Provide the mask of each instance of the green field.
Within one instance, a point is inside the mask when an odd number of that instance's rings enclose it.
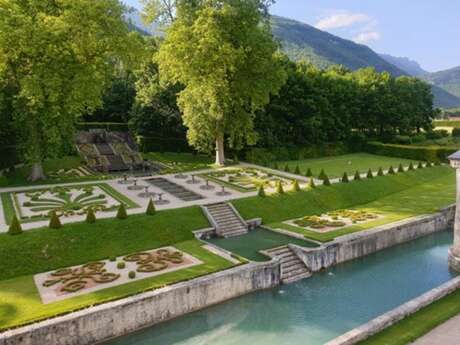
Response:
[[[292,173],[298,165],[302,174],[305,174],[309,168],[312,170],[314,178],[318,176],[323,168],[329,178],[342,177],[345,171],[349,176],[353,176],[356,171],[364,173],[371,169],[375,172],[381,167],[385,170],[389,168],[392,165],[395,169],[401,163],[405,166],[409,165],[411,161],[406,159],[374,155],[365,153],[360,153],[356,154],[350,154],[346,155],[294,161],[285,161],[277,162],[279,168],[283,170],[287,163]]]
[[[282,228],[302,233],[309,238],[321,241],[329,241],[338,236],[421,214],[432,213],[443,207],[455,202],[455,175],[452,169],[441,166],[370,179],[366,179],[346,184],[341,183],[326,187],[320,187],[313,190],[274,196],[263,198],[256,197],[237,200],[232,202],[246,219],[261,217],[268,226]],[[281,222],[310,215],[319,215],[333,210],[350,208],[365,209],[385,216],[385,217],[362,225],[354,226],[323,234],[283,224]]]
[[[365,341],[359,343],[359,345],[405,345],[414,341],[427,333],[439,325],[460,313],[460,290],[457,291],[430,305],[372,337]],[[432,344],[435,345],[443,345],[441,344]]]

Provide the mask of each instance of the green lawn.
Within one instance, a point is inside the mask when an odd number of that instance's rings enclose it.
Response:
[[[204,155],[187,153],[176,153],[166,152],[162,153],[158,152],[143,153],[144,158],[147,159],[163,163],[168,167],[164,169],[163,168],[162,173],[171,173],[198,170],[208,169],[213,167],[214,161],[212,157]]]
[[[277,162],[279,168],[283,170],[286,164],[289,166],[291,172],[293,172],[298,164],[302,174],[305,174],[309,167],[312,171],[314,176],[317,178],[323,168],[329,178],[342,177],[345,171],[350,177],[354,175],[357,170],[363,173],[367,172],[369,168],[376,172],[381,167],[385,170],[389,168],[392,165],[395,169],[401,163],[405,166],[409,165],[411,161],[406,159],[374,155],[365,153],[360,153],[356,154],[350,154],[346,155],[294,161],[287,161]]]
[[[62,183],[68,183],[86,181],[106,179],[108,176],[96,174],[90,176],[76,177],[72,177],[48,178],[44,180],[33,182],[28,181],[28,177],[30,172],[30,166],[24,166],[4,176],[0,176],[0,188],[30,185],[38,185]],[[63,169],[67,170],[77,168],[83,164],[82,158],[78,156],[70,156],[62,158],[46,160],[43,164],[45,175]]]
[[[268,226],[275,227],[280,227],[302,233],[310,238],[321,241],[329,241],[338,236],[421,214],[433,213],[439,209],[454,202],[455,198],[455,175],[453,170],[447,167],[435,167],[403,173],[343,184],[337,184],[327,187],[323,186],[310,191],[304,191],[296,193],[290,193],[280,196],[271,196],[264,198],[255,197],[237,200],[233,203],[245,219],[261,217]],[[334,210],[346,208],[361,208],[384,215],[386,217],[364,224],[350,227],[325,234],[321,234],[286,225],[280,223],[284,221],[310,215],[319,215]]]
[[[135,294],[162,287],[169,284],[187,280],[235,266],[228,261],[207,251],[201,247],[202,243],[196,240],[191,240],[174,244],[175,247],[188,253],[201,260],[204,264],[129,283],[60,301],[48,304],[42,304],[40,297],[34,283],[32,274],[7,280],[0,281],[0,331],[6,329],[78,310],[87,307],[126,297]],[[136,241],[136,237],[132,236],[131,241]],[[124,252],[128,253],[130,248],[126,248]]]
[[[457,291],[430,305],[422,309],[414,314],[392,326],[365,341],[359,343],[359,345],[402,345],[409,344],[427,333],[439,325],[460,313],[460,290]]]

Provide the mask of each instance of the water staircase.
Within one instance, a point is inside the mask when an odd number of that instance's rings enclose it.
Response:
[[[312,275],[310,271],[301,259],[297,255],[289,246],[283,246],[275,248],[264,251],[272,258],[276,257],[280,259],[281,269],[281,283],[286,284],[292,283],[311,276]]]

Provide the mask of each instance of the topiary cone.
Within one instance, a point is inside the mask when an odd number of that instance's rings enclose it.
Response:
[[[393,166],[390,166],[388,173],[389,174],[394,175],[395,173]]]
[[[118,209],[116,217],[117,218],[121,220],[123,220],[127,218],[128,216],[126,210],[126,209],[123,203],[121,203]]]
[[[384,176],[384,173],[382,168],[380,167],[378,171],[377,176]]]
[[[301,173],[299,165],[297,165],[295,169],[295,174],[300,175]]]
[[[368,179],[372,179],[374,177],[371,169],[369,169],[367,173],[367,177]]]
[[[264,186],[265,185],[261,184],[258,189],[258,196],[263,198],[266,197],[265,188],[264,190]]]
[[[327,186],[331,186],[331,183],[327,175],[326,174],[323,180],[323,185]]]
[[[347,174],[345,171],[341,180],[342,183],[349,183],[349,179]]]
[[[309,187],[312,189],[316,188],[316,186],[313,178],[310,178]]]
[[[96,217],[93,209],[91,207],[87,209],[86,221],[88,224],[92,224],[96,222]]]
[[[313,175],[313,174],[310,168],[308,168],[306,173],[306,177],[312,177]]]
[[[50,213],[50,217],[49,228],[54,229],[58,229],[62,227],[60,220],[55,211],[51,211]]]
[[[276,190],[278,194],[284,194],[284,191],[283,186],[281,182],[282,181],[278,181],[277,183]]]
[[[417,168],[417,169],[421,169],[424,168],[423,163],[421,162],[419,162]]]
[[[146,215],[155,215],[156,213],[156,211],[154,203],[152,199],[150,198],[146,211]]]
[[[18,235],[22,233],[23,231],[20,223],[16,215],[14,215],[11,221],[11,223],[8,230],[8,234],[11,235]]]
[[[413,171],[415,169],[413,164],[411,161],[408,169],[409,171]]]
[[[354,180],[357,181],[361,180],[361,176],[359,172],[360,171],[356,171],[354,176]]]
[[[404,168],[402,164],[403,163],[400,163],[398,168],[398,172],[400,173],[405,172]]]
[[[324,178],[328,176],[326,174],[324,170],[325,169],[322,169],[318,177],[318,179],[322,180],[326,179]]]
[[[285,173],[286,172],[290,172],[290,169],[288,164],[286,164],[284,168]]]
[[[298,180],[293,180],[292,185],[292,190],[296,192],[299,192],[301,190],[300,187]]]

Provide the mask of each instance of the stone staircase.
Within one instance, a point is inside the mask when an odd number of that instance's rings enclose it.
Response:
[[[218,235],[225,238],[239,236],[248,233],[248,227],[246,223],[232,206],[228,203],[217,203],[203,206],[204,211],[210,221],[214,226]]]
[[[280,259],[281,265],[281,283],[286,284],[292,283],[311,276],[311,273],[306,266],[302,260],[296,255],[294,251],[287,246],[283,246],[275,248],[264,251],[272,258],[277,257]]]

